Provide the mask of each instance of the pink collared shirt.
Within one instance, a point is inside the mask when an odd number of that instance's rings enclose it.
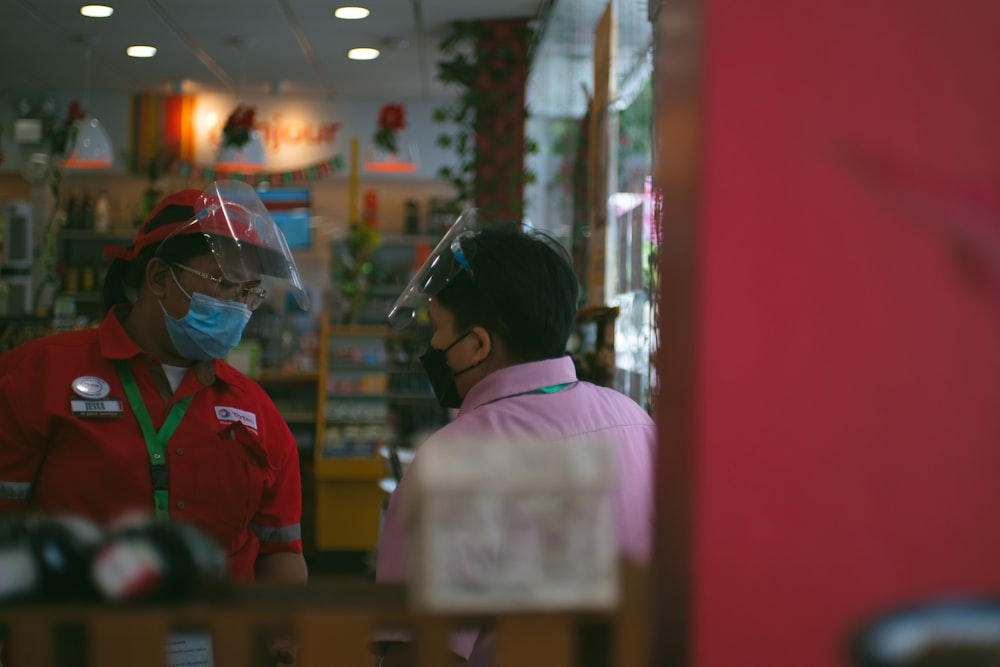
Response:
[[[614,497],[617,538],[620,556],[645,564],[650,556],[653,513],[653,473],[656,427],[649,415],[630,398],[614,390],[578,381],[572,359],[567,357],[515,365],[490,374],[470,390],[454,420],[432,435],[428,441],[461,438],[473,446],[483,437],[558,441],[585,436],[602,436],[613,444],[618,477]],[[400,499],[407,480],[405,475],[391,498],[385,519],[378,555],[376,579],[380,582],[403,582],[407,574],[407,543]],[[462,633],[453,639],[452,649],[472,665],[490,664],[490,637],[475,632]],[[537,389],[564,384],[569,386],[551,393],[536,393]],[[419,449],[412,465],[419,465]]]

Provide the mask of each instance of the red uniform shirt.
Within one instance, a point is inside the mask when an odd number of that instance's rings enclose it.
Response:
[[[153,513],[153,488],[149,455],[139,424],[127,399],[114,360],[127,360],[155,428],[159,430],[173,404],[187,396],[194,396],[166,448],[170,517],[193,522],[218,541],[230,555],[230,572],[236,579],[252,579],[257,553],[301,552],[301,485],[296,442],[274,404],[260,386],[222,361],[207,362],[199,369],[190,369],[167,402],[155,384],[164,387],[165,377],[154,378],[159,362],[139,349],[112,311],[97,329],[77,331],[29,341],[0,357],[0,513],[30,509],[80,515],[103,523],[129,510],[141,509]],[[88,410],[87,397],[72,388],[77,378],[96,377],[111,386],[101,410]]]

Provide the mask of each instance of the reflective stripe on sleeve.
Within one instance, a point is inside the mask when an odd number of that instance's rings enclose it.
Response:
[[[8,499],[19,500],[28,499],[32,484],[29,482],[0,481],[0,499]]]
[[[258,537],[262,541],[286,542],[296,540],[301,538],[301,528],[299,523],[287,526],[279,527],[270,527],[251,524],[250,528]]]

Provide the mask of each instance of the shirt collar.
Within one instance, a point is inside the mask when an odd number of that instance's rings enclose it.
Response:
[[[142,354],[151,365],[159,365],[163,362],[153,355],[144,352],[128,334],[122,323],[130,308],[130,304],[119,304],[112,307],[99,326],[98,335],[101,356],[110,359],[129,359]],[[218,379],[230,384],[234,379],[235,370],[218,360],[195,362],[194,366],[199,380],[204,385],[211,384]]]
[[[501,398],[533,391],[544,387],[577,381],[576,371],[571,357],[567,355],[559,358],[516,364],[493,372],[474,385],[463,400],[459,415]]]
[[[119,304],[112,307],[99,326],[98,335],[101,355],[106,358],[113,359],[127,359],[144,353],[126,331],[122,323],[130,308],[129,304]]]

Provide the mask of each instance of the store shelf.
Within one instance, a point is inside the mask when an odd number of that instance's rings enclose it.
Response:
[[[317,371],[307,371],[309,372],[265,369],[259,372],[257,379],[258,383],[272,383],[277,384],[300,383],[317,383],[321,374]]]
[[[316,423],[318,419],[317,404],[318,384],[320,373],[316,371],[301,371],[281,369],[266,369],[258,372],[255,380],[272,399],[276,407],[295,437],[301,451],[311,457],[311,453],[315,448]]]
[[[385,400],[388,395],[384,393],[366,392],[328,392],[327,395],[328,400],[335,398],[338,399],[380,399]]]
[[[75,229],[64,229],[59,232],[58,236],[60,240],[75,241],[103,241],[111,243],[131,242],[135,235],[135,230],[128,230],[100,232],[91,230]]]
[[[387,400],[391,403],[437,403],[437,398],[432,394],[394,394],[387,394]]]
[[[314,469],[317,479],[355,481],[376,481],[386,475],[386,463],[384,459],[378,456],[372,457],[362,457],[327,459],[316,462]]]
[[[321,329],[317,412],[322,416],[317,425],[313,460],[316,504],[317,547],[327,550],[376,547],[381,509],[385,497],[380,482],[391,475],[384,458],[377,453],[391,445],[408,444],[414,432],[442,425],[448,414],[438,405],[417,358],[427,341],[419,336],[400,336],[385,326],[336,326],[324,321]]]
[[[327,432],[331,427],[344,426],[361,426],[359,427],[382,425],[384,424],[384,420],[345,419],[326,419]]]
[[[298,424],[314,424],[317,418],[317,414],[313,411],[304,411],[300,412],[290,411],[282,411],[281,413],[286,422]]]
[[[82,291],[64,292],[66,291],[60,293],[61,296],[66,296],[71,297],[76,303],[94,303],[103,301],[103,293],[96,291]]]
[[[57,296],[70,298],[75,308],[74,316],[90,323],[97,323],[105,314],[102,288],[104,276],[111,261],[104,254],[104,249],[109,246],[126,246],[133,240],[134,230],[118,230],[103,232],[79,229],[61,229],[57,236],[56,255],[59,266],[65,267],[60,279],[61,283]]]
[[[388,371],[393,370],[394,366],[389,364],[381,363],[374,363],[370,364],[362,363],[354,363],[332,362],[327,366],[328,372],[339,371]]]

